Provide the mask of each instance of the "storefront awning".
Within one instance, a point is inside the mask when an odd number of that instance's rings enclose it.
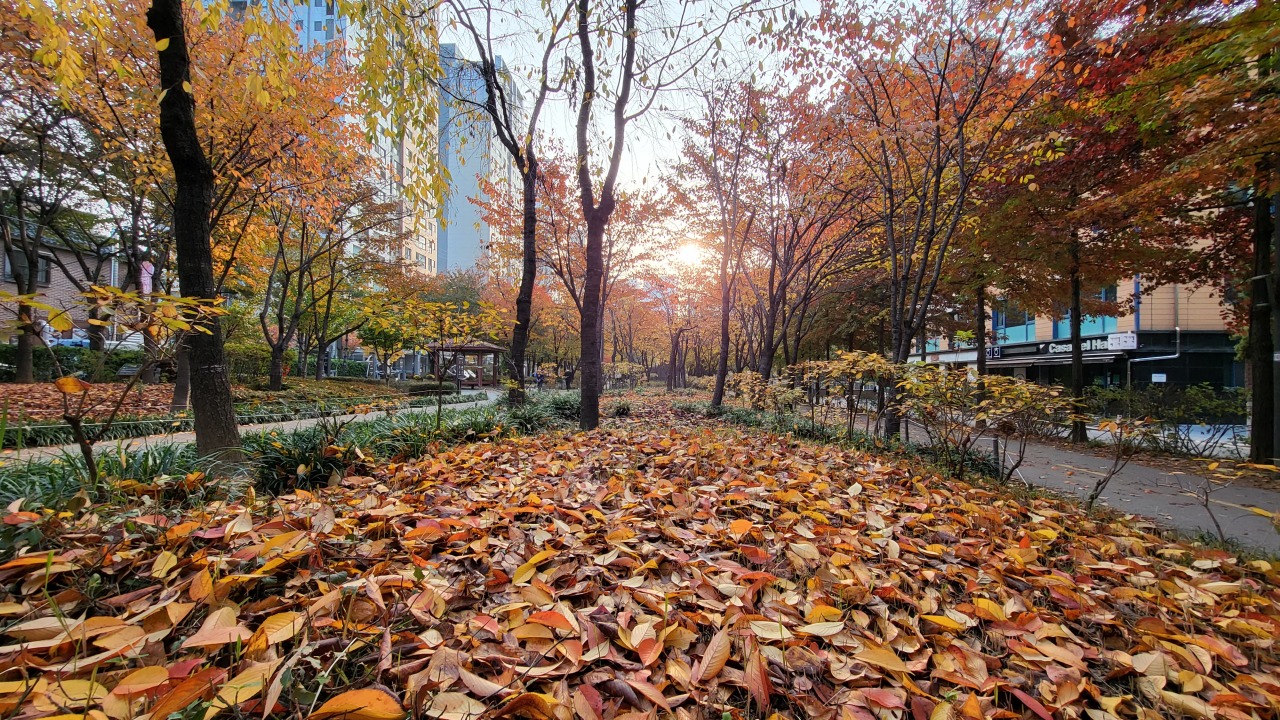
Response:
[[[1056,354],[1052,355],[1034,354],[987,360],[987,367],[1025,367],[1049,365],[1068,365],[1072,362],[1070,354]],[[1122,357],[1122,353],[1115,352],[1113,353],[1085,353],[1082,360],[1086,364],[1106,364]]]

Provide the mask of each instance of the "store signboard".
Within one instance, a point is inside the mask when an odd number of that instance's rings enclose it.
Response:
[[[1151,383],[1165,383],[1167,380],[1167,375],[1164,373],[1152,373]]]
[[[1107,336],[1107,349],[1112,351],[1131,350],[1136,350],[1138,347],[1137,333],[1129,332],[1124,333],[1115,333]]]
[[[1091,338],[1083,339],[1081,343],[1083,352],[1088,352],[1105,351],[1109,349],[1108,338],[1102,337]],[[1070,353],[1072,347],[1070,342],[1052,342],[1045,345],[1045,351],[1049,354],[1063,354]]]
[[[998,359],[1002,357],[1002,347],[998,346],[991,347],[986,347],[985,354],[987,359]]]

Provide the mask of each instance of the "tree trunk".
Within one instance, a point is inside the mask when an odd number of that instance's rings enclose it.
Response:
[[[106,327],[95,323],[90,323],[86,331],[88,336],[91,350],[100,353],[104,352],[106,348]],[[100,318],[100,309],[96,306],[91,306],[88,313],[89,320],[96,320]]]
[[[1272,272],[1271,242],[1276,229],[1267,198],[1259,195],[1254,201],[1253,273],[1250,290],[1250,308],[1247,352],[1251,378],[1251,393],[1252,415],[1250,431],[1250,462],[1270,465],[1275,455],[1274,353],[1275,347],[1272,332],[1272,308],[1269,302],[1268,279]]]
[[[190,382],[191,378],[190,371],[190,359],[189,350],[184,345],[177,350],[176,358],[175,379],[171,404],[171,412],[176,413],[184,411],[189,407]]]
[[[537,220],[536,193],[537,161],[529,152],[526,171],[522,179],[523,218],[522,223],[522,265],[521,280],[516,301],[516,319],[512,334],[511,351],[511,379],[515,382],[509,393],[509,402],[514,405],[524,404],[525,359],[529,336],[533,292],[535,287],[537,264],[536,229]]]
[[[318,381],[323,380],[325,376],[325,370],[324,366],[327,359],[329,344],[322,339],[317,342],[316,363],[314,371],[314,379]]]
[[[590,213],[587,220],[586,261],[581,321],[581,351],[580,366],[581,410],[580,427],[584,430],[594,430],[599,424],[600,395],[602,380],[602,327],[603,239],[609,213],[598,209]]]
[[[975,334],[976,364],[977,374],[981,376],[987,374],[986,341],[987,324],[985,287],[980,285],[977,289],[976,306],[975,305],[976,317],[974,330]]]
[[[1082,299],[1080,257],[1080,244],[1075,230],[1069,246],[1070,258],[1069,280],[1070,284],[1070,332],[1071,354],[1071,395],[1076,404],[1076,418],[1072,423],[1070,439],[1072,443],[1084,443],[1087,439],[1087,427],[1082,417],[1084,397],[1084,368],[1081,332],[1082,324]]]
[[[1277,223],[1277,214],[1280,210],[1280,191],[1272,195],[1271,204],[1272,246],[1272,272],[1269,284],[1269,305],[1271,310],[1273,355],[1272,378],[1273,387],[1272,424],[1272,456],[1275,460],[1280,453],[1280,423],[1275,422],[1275,414],[1280,408],[1280,357],[1274,354],[1276,341],[1280,338],[1280,313],[1276,309],[1280,300],[1280,223]]]
[[[284,364],[285,349],[284,343],[280,342],[272,347],[269,370],[268,388],[273,391],[279,391],[283,389]]]
[[[770,379],[774,357],[777,347],[774,338],[777,331],[776,309],[770,309],[762,324],[761,344],[757,358],[757,365],[756,370],[764,381]]]
[[[16,347],[15,370],[15,382],[19,384],[31,384],[35,382],[34,375],[34,352],[36,335],[34,325],[35,312],[32,307],[20,303],[18,307],[19,325]]]
[[[884,437],[893,438],[899,435],[902,429],[902,420],[898,412],[895,400],[895,386],[892,378],[881,378],[879,384],[883,417]],[[903,364],[909,356],[910,341],[907,330],[895,321],[890,328],[890,345],[892,354],[890,358],[895,364]],[[883,346],[883,323],[881,329],[881,343]]]
[[[173,234],[177,260],[178,280],[183,296],[213,300],[216,296],[209,223],[214,181],[212,169],[201,146],[195,123],[194,99],[183,87],[190,79],[190,61],[184,29],[182,0],[153,0],[147,15],[147,22],[158,42],[167,40],[168,46],[159,52],[160,86],[165,93],[160,103],[160,126],[163,142],[174,169],[175,184]],[[236,423],[220,322],[215,316],[207,324],[208,333],[192,333],[189,340],[191,388],[197,451],[202,456],[234,463],[244,458]]]

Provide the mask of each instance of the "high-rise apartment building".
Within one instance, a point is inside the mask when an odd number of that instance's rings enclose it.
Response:
[[[392,254],[417,271],[428,275],[437,273],[437,226],[434,203],[414,196],[430,194],[413,190],[426,186],[426,174],[433,171],[432,153],[436,148],[435,126],[420,130],[411,126],[395,127],[384,123],[375,148],[380,165],[380,178],[385,200],[400,203],[401,217],[398,235],[402,240]],[[282,19],[290,23],[297,34],[300,50],[308,51],[317,46],[337,43],[342,52],[331,57],[349,59],[356,50],[349,44],[355,32],[348,19],[342,16],[335,0],[267,0]],[[233,17],[244,13],[250,4],[257,5],[263,0],[231,0],[230,11]],[[362,118],[352,115],[350,122],[363,122]]]
[[[487,90],[478,62],[458,57],[456,45],[442,43],[440,57],[443,76],[438,129],[438,146],[440,165],[449,173],[449,185],[438,227],[438,268],[442,271],[474,269],[486,258],[496,237],[475,200],[488,200],[482,180],[509,187],[519,187],[519,176],[512,159],[498,139],[492,120],[482,107],[487,100]],[[496,57],[498,76],[504,84],[504,93],[518,119],[523,111],[523,98],[511,79],[501,57]]]

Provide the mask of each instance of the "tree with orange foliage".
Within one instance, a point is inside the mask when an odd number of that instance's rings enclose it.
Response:
[[[856,0],[828,0],[816,23],[792,39],[796,67],[830,89],[833,128],[840,129],[824,144],[828,152],[844,155],[855,176],[849,182],[867,185],[875,193],[863,207],[879,226],[879,251],[890,268],[890,353],[894,362],[905,362],[926,322],[951,244],[968,219],[973,181],[992,165],[1007,130],[1039,91],[1046,69],[1041,55],[1025,52],[1024,45],[1037,46],[1036,9],[1004,0],[968,5],[932,0],[902,8],[876,6]],[[898,434],[901,420],[891,411],[884,422],[887,435]]]

